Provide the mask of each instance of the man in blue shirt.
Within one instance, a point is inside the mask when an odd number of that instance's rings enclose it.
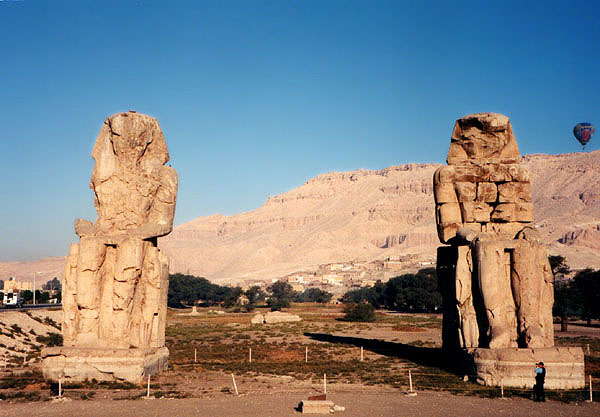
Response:
[[[534,386],[534,401],[539,402],[545,402],[545,394],[544,387],[546,371],[545,367],[543,362],[537,362],[535,372],[535,377],[536,383]]]

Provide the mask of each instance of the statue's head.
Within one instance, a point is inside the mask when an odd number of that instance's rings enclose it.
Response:
[[[102,181],[111,176],[115,171],[119,167],[129,170],[139,170],[149,173],[165,164],[169,159],[166,143],[158,122],[155,118],[131,111],[113,115],[107,118],[102,127],[91,155],[96,162],[91,182]]]
[[[451,139],[451,143],[447,159],[449,165],[473,162],[474,163],[517,163],[521,158],[508,116],[496,113],[477,113],[462,117],[456,121]]]

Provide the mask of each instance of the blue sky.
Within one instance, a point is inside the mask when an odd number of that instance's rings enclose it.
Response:
[[[214,213],[233,214],[258,208],[268,197],[297,187],[313,176],[334,170],[377,169],[408,162],[444,162],[454,121],[465,114],[492,110],[509,115],[522,153],[566,153],[582,149],[572,136],[572,125],[584,120],[600,125],[599,96],[600,88],[600,3],[593,1],[307,1],[23,1],[0,1],[0,261],[27,260],[67,254],[69,244],[78,240],[72,228],[75,217],[95,219],[92,194],[88,187],[93,164],[89,153],[105,117],[131,109],[159,118],[180,183],[176,224]],[[600,149],[595,136],[586,149]]]

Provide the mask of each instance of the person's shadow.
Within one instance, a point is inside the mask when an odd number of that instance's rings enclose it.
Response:
[[[337,336],[329,334],[319,333],[310,333],[308,332],[303,334],[314,340],[333,343],[338,343],[357,346],[381,355],[391,357],[395,357],[408,360],[420,365],[435,367],[444,367],[442,348],[420,347],[414,346],[402,343],[383,341],[384,340],[352,337],[346,336]]]

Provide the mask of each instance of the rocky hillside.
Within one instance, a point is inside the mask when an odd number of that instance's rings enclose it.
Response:
[[[216,215],[199,218],[176,227],[171,235],[160,240],[160,246],[170,256],[172,272],[188,272],[215,280],[271,279],[296,271],[316,269],[318,265],[334,262],[368,261],[410,254],[417,254],[424,260],[433,260],[438,242],[435,229],[432,175],[438,164],[407,164],[376,171],[361,170],[349,172],[323,174],[288,192],[269,198],[265,204],[256,210],[231,216]],[[565,255],[570,266],[600,268],[600,151],[557,155],[530,155],[523,157],[522,163],[530,168],[536,221],[551,253]],[[60,277],[63,259],[56,257],[53,261]],[[24,264],[19,271],[39,271],[36,267],[26,268]],[[0,274],[5,264],[0,264]]]
[[[212,278],[272,278],[294,271],[313,268],[320,264],[354,260],[371,260],[404,253],[421,252],[432,254],[436,246],[435,225],[433,216],[432,175],[435,165],[427,164],[409,164],[376,171],[360,171],[324,174],[308,181],[302,186],[286,193],[272,197],[261,207],[253,211],[228,217],[218,215],[200,218],[177,227],[171,235],[160,242],[161,247],[172,258],[172,270],[195,273]]]
[[[161,247],[172,257],[172,270],[197,274],[213,278],[257,278],[268,279],[296,271],[314,268],[319,264],[357,260],[372,260],[407,254],[423,254],[425,259],[433,257],[439,242],[436,235],[432,189],[432,175],[438,164],[408,164],[375,171],[360,170],[351,172],[323,174],[286,193],[272,197],[258,210],[227,217],[218,215],[203,217],[177,227],[169,237],[161,240]],[[600,151],[559,155],[528,155],[522,161],[531,171],[536,222],[551,252],[564,254],[573,267],[600,266]]]

